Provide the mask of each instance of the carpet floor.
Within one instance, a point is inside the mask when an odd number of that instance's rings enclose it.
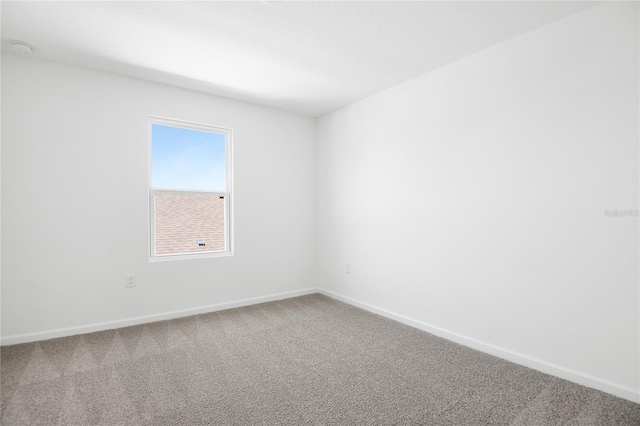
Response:
[[[1,348],[1,408],[3,425],[161,425],[346,424],[499,425],[640,425],[640,405],[526,368],[319,295],[311,295],[173,320]]]

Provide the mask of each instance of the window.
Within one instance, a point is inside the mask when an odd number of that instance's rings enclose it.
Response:
[[[205,125],[153,117],[150,120],[150,186],[149,195],[150,217],[150,257],[152,261],[224,256],[232,254],[232,217],[231,130]]]

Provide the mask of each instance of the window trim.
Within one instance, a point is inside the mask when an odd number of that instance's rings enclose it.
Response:
[[[154,116],[150,115],[148,127],[148,221],[149,228],[148,249],[149,261],[154,262],[211,258],[234,256],[234,227],[233,164],[233,154],[232,129],[199,123]],[[224,134],[225,140],[226,191],[215,191],[184,189],[153,188],[152,183],[152,157],[153,151],[152,129],[154,124]],[[213,194],[225,197],[225,239],[226,251],[201,252],[159,255],[155,255],[155,213],[154,196],[156,192],[168,194]]]

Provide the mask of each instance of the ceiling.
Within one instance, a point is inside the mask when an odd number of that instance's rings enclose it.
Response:
[[[3,52],[13,52],[10,40],[22,40],[36,47],[31,57],[96,69],[186,88],[314,117],[318,117],[411,78],[599,3],[595,2],[518,2],[450,1],[370,2],[366,1],[338,2],[283,2],[269,1],[200,2],[133,1],[123,2],[21,2],[1,1],[1,43]]]

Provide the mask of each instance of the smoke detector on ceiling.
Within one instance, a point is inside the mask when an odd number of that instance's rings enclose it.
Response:
[[[11,43],[14,50],[21,54],[25,55],[29,55],[33,52],[34,48],[33,46],[25,42],[14,40],[12,40]]]

